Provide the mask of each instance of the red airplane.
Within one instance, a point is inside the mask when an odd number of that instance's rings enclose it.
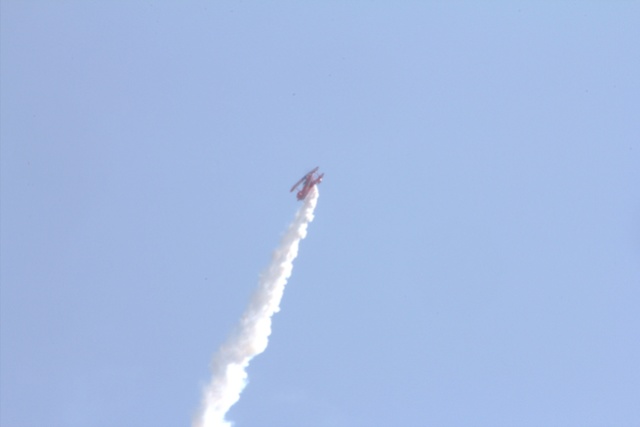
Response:
[[[305,199],[314,185],[321,183],[324,173],[317,176],[316,177],[316,173],[319,168],[318,166],[304,176],[291,188],[290,192],[293,192],[299,185],[303,183],[303,187],[297,194],[297,200],[301,201]]]

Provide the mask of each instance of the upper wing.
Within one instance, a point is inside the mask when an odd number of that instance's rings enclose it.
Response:
[[[306,179],[308,175],[306,175],[300,179],[291,189],[290,192],[292,192]]]

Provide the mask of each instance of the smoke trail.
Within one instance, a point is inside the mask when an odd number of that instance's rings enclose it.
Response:
[[[245,311],[235,332],[221,347],[212,362],[212,379],[210,384],[205,388],[200,410],[192,427],[230,427],[231,423],[224,419],[227,412],[240,398],[240,394],[246,385],[247,377],[246,369],[251,359],[265,350],[268,344],[268,338],[271,333],[271,317],[278,311],[286,283],[292,272],[293,262],[297,255],[300,240],[306,237],[308,224],[314,219],[313,213],[319,196],[318,189],[314,186],[284,236],[278,249],[274,252],[272,260],[266,271],[261,275],[258,288]]]

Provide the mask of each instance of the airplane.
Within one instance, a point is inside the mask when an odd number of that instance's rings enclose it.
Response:
[[[304,176],[291,188],[290,192],[293,192],[300,184],[304,184],[302,188],[297,194],[297,200],[300,201],[305,199],[314,185],[321,183],[324,173],[321,174],[316,177],[316,173],[319,168],[320,167],[316,167]]]

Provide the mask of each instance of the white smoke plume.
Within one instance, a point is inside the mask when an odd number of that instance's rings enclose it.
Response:
[[[282,239],[280,246],[274,253],[270,265],[260,277],[259,285],[240,321],[235,332],[221,347],[212,362],[212,379],[204,391],[200,410],[193,423],[193,427],[230,427],[231,423],[225,420],[226,412],[238,401],[247,381],[247,368],[252,358],[265,351],[271,331],[271,317],[278,311],[286,283],[292,272],[294,259],[297,257],[300,240],[306,237],[308,224],[312,221],[319,194],[316,186],[314,186]]]

